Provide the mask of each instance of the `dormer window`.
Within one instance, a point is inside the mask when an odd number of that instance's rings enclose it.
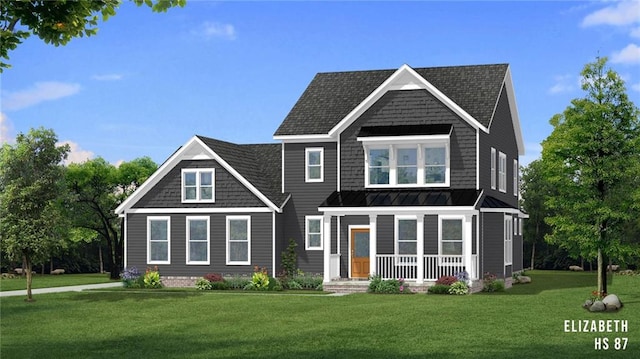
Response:
[[[452,125],[419,125],[417,126],[397,126],[363,127],[357,139],[362,142],[365,152],[365,187],[370,188],[401,187],[444,187],[449,186],[449,147]]]
[[[215,202],[214,186],[215,169],[182,169],[182,202]]]

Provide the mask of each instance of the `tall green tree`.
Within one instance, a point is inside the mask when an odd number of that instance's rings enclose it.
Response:
[[[32,35],[37,36],[46,43],[57,46],[66,44],[73,38],[93,35],[97,33],[100,18],[104,21],[115,15],[121,0],[29,0],[9,0],[0,2],[0,58],[8,60],[10,51],[15,49],[26,39]],[[182,7],[186,4],[186,0],[131,0],[138,6],[145,5],[151,8],[153,12],[164,12],[171,7],[178,6]],[[10,66],[0,60],[0,71]]]
[[[117,167],[100,158],[87,161],[81,164],[69,164],[67,171],[66,182],[75,197],[72,206],[74,214],[74,226],[98,233],[98,237],[105,241],[108,250],[106,261],[110,269],[110,277],[117,280],[123,267],[124,249],[124,236],[120,218],[115,214],[114,210],[157,169],[157,166],[148,156],[123,163]]]
[[[624,242],[622,237],[627,223],[639,215],[640,193],[640,132],[637,107],[628,99],[624,83],[618,74],[606,66],[607,58],[598,58],[595,62],[587,64],[582,71],[582,88],[585,92],[584,98],[573,99],[563,113],[555,115],[550,122],[554,128],[552,133],[543,143],[542,159],[546,173],[545,177],[557,193],[545,202],[552,214],[547,220],[553,231],[546,236],[547,240],[571,251],[577,248],[583,257],[596,257],[598,265],[598,291],[606,292],[606,257],[621,259],[632,250],[631,246]]]
[[[42,263],[50,256],[57,243],[65,239],[68,228],[65,216],[62,215],[66,193],[64,182],[64,168],[61,164],[69,152],[69,145],[57,146],[57,138],[53,130],[41,129],[31,129],[28,134],[18,134],[15,145],[4,144],[0,152],[0,239],[2,250],[14,260],[22,261],[26,266],[27,294],[27,300],[32,302],[32,263]]]
[[[530,265],[531,269],[535,268],[536,245],[543,244],[545,235],[549,232],[549,228],[544,219],[549,215],[549,210],[545,204],[549,197],[552,196],[553,190],[545,178],[541,160],[535,160],[522,169],[522,182],[521,186],[522,204],[524,210],[529,216],[528,220],[524,222],[524,235],[525,241],[531,244],[531,258]]]

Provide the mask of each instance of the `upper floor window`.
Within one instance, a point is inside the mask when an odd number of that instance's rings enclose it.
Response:
[[[496,150],[495,148],[491,148],[491,161],[490,159],[491,165],[491,189],[496,189],[496,177],[497,173],[496,168],[497,168],[496,163]]]
[[[324,153],[323,148],[305,148],[305,160],[306,164],[305,171],[305,182],[323,182],[323,169]]]
[[[499,152],[498,173],[498,181],[499,191],[504,192],[506,192],[507,180],[507,157],[505,153]]]
[[[182,169],[182,202],[214,202],[215,200],[214,187],[215,169]]]
[[[519,193],[519,175],[518,160],[514,158],[513,163],[513,195],[517,197]]]
[[[412,146],[403,144],[393,144],[382,146],[365,146],[366,162],[365,181],[366,187],[424,187],[449,186],[449,142],[436,143],[416,144]]]

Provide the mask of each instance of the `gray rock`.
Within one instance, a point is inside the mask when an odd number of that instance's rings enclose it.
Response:
[[[595,301],[591,307],[590,306],[589,311],[594,312],[600,312],[605,311],[606,308],[603,302],[601,301]]]
[[[583,308],[589,310],[592,305],[593,305],[593,301],[588,299],[588,300],[585,301],[582,306]]]
[[[518,276],[518,282],[523,284],[527,283],[531,283],[531,278],[528,276]]]
[[[583,271],[583,268],[579,266],[573,265],[569,267],[569,270],[572,271]]]
[[[608,311],[612,311],[619,310],[622,306],[622,304],[617,295],[613,294],[608,294],[602,301]]]

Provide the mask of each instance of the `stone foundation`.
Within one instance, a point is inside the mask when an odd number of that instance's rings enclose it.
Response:
[[[161,276],[161,280],[162,284],[166,287],[195,287],[195,284],[197,280],[202,277],[197,277],[175,276]]]

